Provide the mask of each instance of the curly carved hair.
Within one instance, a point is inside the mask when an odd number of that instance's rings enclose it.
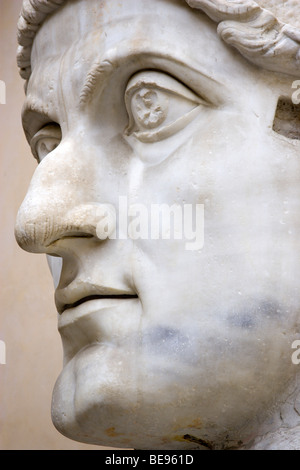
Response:
[[[300,22],[292,26],[288,23],[295,23],[295,18],[300,18],[300,0],[185,0],[190,7],[202,11],[218,24],[217,32],[224,41],[234,47],[247,59],[254,64],[269,70],[295,76],[299,76],[300,66]],[[21,76],[27,81],[31,74],[31,49],[36,34],[46,17],[64,5],[69,0],[24,0],[18,23],[18,48],[17,59]]]

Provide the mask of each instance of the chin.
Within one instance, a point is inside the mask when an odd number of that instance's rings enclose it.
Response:
[[[201,450],[208,449],[232,449],[246,445],[258,433],[260,424],[271,415],[273,409],[278,408],[282,392],[280,384],[286,384],[290,374],[275,367],[270,370],[270,363],[266,374],[248,362],[243,366],[224,358],[221,364],[216,357],[211,360],[216,361],[215,374],[210,373],[198,363],[193,367],[184,367],[178,362],[171,364],[166,369],[166,363],[151,361],[148,354],[145,358],[135,350],[119,348],[110,344],[94,344],[80,351],[64,367],[55,385],[52,403],[52,419],[54,425],[60,433],[73,440],[85,443],[114,448],[153,449]]]

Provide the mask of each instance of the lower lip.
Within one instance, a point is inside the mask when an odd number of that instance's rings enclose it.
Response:
[[[108,344],[118,346],[132,344],[138,336],[142,314],[142,308],[139,298],[131,298],[127,299],[98,299],[90,300],[74,308],[66,310],[58,319],[58,329],[60,333],[63,345],[64,355],[64,364],[70,361],[79,352],[89,346],[96,344]]]
[[[102,298],[90,299],[83,302],[78,305],[71,308],[66,309],[63,313],[59,315],[58,323],[59,329],[75,323],[86,316],[96,312],[101,313],[101,310],[104,310],[114,308],[130,308],[131,304],[137,304],[139,301],[138,297],[117,297],[112,298]]]

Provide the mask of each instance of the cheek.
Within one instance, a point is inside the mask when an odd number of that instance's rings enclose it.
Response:
[[[269,345],[273,338],[268,338],[268,327],[280,334],[286,329],[292,334],[296,324],[300,303],[298,280],[300,274],[298,224],[298,215],[300,207],[299,162],[297,148],[291,143],[282,141],[270,130],[258,132],[253,123],[253,133],[244,137],[227,123],[222,125],[228,133],[225,146],[221,138],[204,139],[203,135],[195,136],[174,152],[172,156],[160,166],[148,168],[145,172],[141,194],[145,201],[149,202],[184,205],[204,204],[204,243],[201,249],[190,252],[186,250],[186,240],[135,241],[138,254],[134,268],[136,282],[144,296],[145,305],[158,320],[161,316],[181,322],[180,311],[188,312],[189,318],[208,318],[223,322],[227,315],[234,316],[235,312],[247,311],[247,305],[257,305],[262,302],[281,306],[281,318],[275,318],[270,314],[270,324],[263,323],[265,317],[259,308],[253,310],[248,315],[258,328],[264,329],[266,341]],[[160,294],[159,298],[150,294],[149,285]],[[247,321],[240,312],[240,322],[247,326]],[[291,342],[284,346],[288,355]],[[276,349],[276,342],[269,347]]]
[[[168,203],[215,203],[224,206],[236,197],[243,198],[246,190],[257,183],[258,179],[264,180],[269,178],[269,162],[263,157],[270,152],[270,138],[260,130],[258,135],[257,122],[252,120],[248,121],[238,113],[231,113],[212,110],[206,111],[205,116],[201,115],[190,125],[180,133],[172,138],[153,145],[136,149],[138,155],[145,163],[143,185],[140,189],[141,196],[147,201],[153,202],[158,201]],[[156,155],[151,156],[151,148]]]

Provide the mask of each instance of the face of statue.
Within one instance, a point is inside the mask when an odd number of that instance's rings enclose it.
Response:
[[[179,0],[131,0],[121,1],[101,0],[77,1],[68,4],[47,20],[36,36],[32,56],[33,72],[29,83],[23,117],[26,134],[39,163],[18,216],[15,235],[25,250],[50,254],[52,269],[56,278],[62,258],[61,276],[55,292],[59,327],[64,349],[64,367],[54,389],[52,410],[54,426],[74,440],[118,447],[182,449],[229,446],[250,439],[271,407],[276,407],[297,369],[291,360],[291,343],[297,338],[300,278],[298,216],[300,208],[299,161],[299,141],[284,137],[271,130],[279,96],[289,94],[291,80],[254,68],[218,38],[215,25],[203,14],[195,11]],[[181,208],[183,233],[166,235],[162,227],[158,237],[137,235],[154,205]],[[101,240],[101,233],[107,229],[100,222],[115,207],[117,236]],[[204,205],[204,230],[200,209]],[[124,231],[126,215],[130,230]]]

